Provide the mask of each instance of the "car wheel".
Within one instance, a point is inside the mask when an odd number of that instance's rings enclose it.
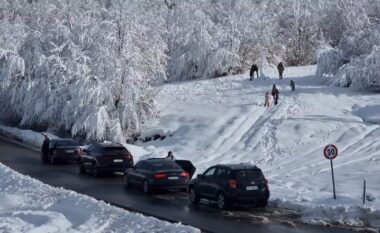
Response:
[[[189,196],[190,202],[194,205],[195,205],[199,204],[200,200],[200,198],[198,194],[195,189],[195,187],[190,187],[189,192]]]
[[[123,177],[123,184],[124,188],[129,188],[131,185],[127,176],[125,174]]]
[[[147,180],[144,180],[143,185],[143,189],[144,193],[149,194],[151,191]]]
[[[259,207],[263,208],[267,206],[268,202],[268,200],[266,199],[262,200],[258,200],[257,207]]]
[[[80,161],[78,165],[78,170],[80,174],[85,174],[86,172],[85,168],[84,168],[82,163]]]
[[[217,204],[219,209],[224,210],[228,209],[228,207],[227,209],[228,205],[225,195],[221,192],[217,194]]]

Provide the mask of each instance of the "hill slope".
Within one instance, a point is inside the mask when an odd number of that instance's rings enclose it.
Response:
[[[316,66],[290,67],[285,71],[285,79],[278,80],[275,70],[266,70],[266,77],[258,80],[248,81],[248,75],[234,76],[217,79],[170,84],[158,87],[159,93],[158,101],[161,114],[160,120],[153,125],[149,133],[159,131],[171,136],[162,141],[154,141],[141,144],[150,153],[145,156],[163,156],[171,149],[177,158],[191,159],[196,165],[199,173],[213,164],[250,162],[256,164],[263,169],[270,182],[272,203],[298,208],[304,212],[306,221],[324,220],[329,221],[337,221],[357,225],[366,225],[369,221],[371,226],[380,226],[379,222],[367,217],[379,214],[380,202],[380,95],[366,92],[353,91],[348,89],[325,86],[314,76]],[[332,200],[332,187],[329,161],[322,156],[323,147],[330,143],[336,144],[340,152],[338,158],[334,160],[338,200]],[[280,92],[279,104],[268,108],[263,107],[265,92],[271,90],[272,84],[276,84]],[[366,208],[361,208],[362,185],[363,179],[367,179],[367,184],[369,199],[378,199],[367,203]],[[290,78],[296,82],[296,92],[291,92],[289,85]]]

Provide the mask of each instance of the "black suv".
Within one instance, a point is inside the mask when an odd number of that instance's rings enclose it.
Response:
[[[111,173],[114,172],[123,172],[128,167],[133,166],[133,156],[125,147],[120,144],[104,143],[92,143],[88,148],[84,149],[79,162],[79,172],[82,174],[89,172],[96,178],[100,173],[105,172]]]
[[[268,183],[261,170],[257,166],[250,164],[231,164],[229,165],[218,165],[210,167],[202,174],[198,174],[197,178],[191,180],[189,186],[190,200],[192,204],[198,204],[201,198],[216,201],[219,208],[222,209],[227,209],[233,204],[252,204],[259,207],[263,207],[267,206],[268,201],[270,194]]]

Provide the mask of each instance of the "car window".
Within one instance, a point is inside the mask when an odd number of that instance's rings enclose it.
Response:
[[[152,162],[150,163],[150,167],[151,167],[153,171],[166,170],[177,170],[182,168],[175,162],[168,160],[164,160],[162,161],[158,161]]]
[[[257,169],[243,169],[245,170],[240,170],[235,173],[235,177],[237,180],[246,181],[256,180],[260,180],[264,179],[264,176],[261,170]]]
[[[229,178],[230,173],[229,169],[225,168],[218,168],[215,173],[216,178],[217,177],[224,178]]]
[[[73,140],[60,140],[62,141],[57,141],[55,142],[57,147],[75,147],[79,146],[79,143]]]
[[[204,176],[213,176],[215,171],[215,167],[208,169],[204,174]]]
[[[144,162],[138,162],[135,166],[136,169],[142,169],[142,168],[144,164]]]

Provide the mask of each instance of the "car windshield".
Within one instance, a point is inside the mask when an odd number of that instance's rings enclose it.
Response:
[[[76,147],[80,146],[78,142],[71,140],[64,140],[60,141],[56,141],[55,143],[57,147]]]
[[[235,176],[237,180],[243,181],[260,180],[264,179],[264,176],[261,170],[257,169],[246,169],[244,170],[240,170],[235,173]]]
[[[123,147],[103,147],[102,149],[103,153],[111,154],[115,154],[126,153],[127,151],[127,149]]]
[[[103,150],[106,151],[124,151],[127,150],[123,147],[104,147]]]
[[[172,161],[161,161],[159,162],[155,162],[151,163],[151,166],[153,171],[166,170],[176,170],[181,169],[179,165],[176,163]]]

